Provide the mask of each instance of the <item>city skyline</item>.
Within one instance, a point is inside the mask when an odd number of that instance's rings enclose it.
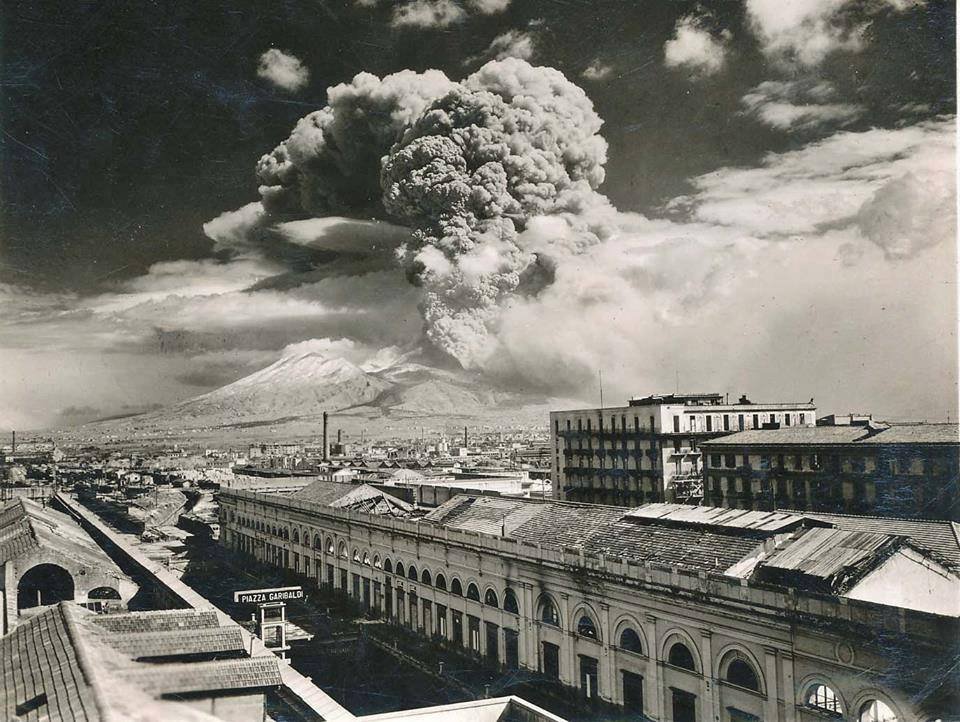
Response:
[[[6,12],[3,244],[0,248],[0,429],[64,425],[181,401],[221,387],[293,354],[312,351],[368,370],[404,360],[468,376],[481,387],[595,404],[600,370],[607,400],[671,391],[717,391],[764,400],[815,400],[824,412],[868,412],[881,419],[957,419],[954,8],[947,3],[797,1],[786,12],[773,2],[540,5],[507,0],[416,0],[406,3],[292,4],[282,9],[228,8],[129,11],[115,5]],[[418,119],[432,103],[489,145],[447,155],[450,133]],[[436,167],[471,170],[458,181],[472,193],[445,207],[455,193],[417,165],[427,153]],[[257,162],[288,137],[300,118],[323,108],[280,153]],[[491,162],[494,145],[511,151]]]

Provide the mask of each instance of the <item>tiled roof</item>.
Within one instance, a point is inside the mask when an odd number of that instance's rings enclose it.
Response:
[[[123,678],[155,696],[198,692],[208,692],[280,686],[282,682],[276,658],[254,658],[179,664],[146,665],[136,669],[122,672]]]
[[[354,485],[340,482],[322,481],[315,481],[291,495],[292,497],[302,501],[309,501],[324,505],[328,505],[346,495],[358,487]]]
[[[85,675],[70,635],[62,608],[57,605],[21,622],[8,634],[0,639],[0,659],[2,663],[3,683],[0,689],[0,719],[10,720],[18,719],[28,722],[36,720],[71,720],[92,722],[101,719],[96,703],[93,688]]]
[[[945,520],[925,520],[823,513],[815,512],[802,512],[804,516],[814,519],[824,521],[844,530],[869,532],[906,537],[918,547],[931,550],[941,558],[955,566],[960,567],[960,527],[957,523]]]
[[[93,618],[92,622],[104,629],[113,632],[139,633],[178,630],[194,630],[200,628],[216,628],[220,626],[214,611],[200,611],[189,609],[168,610],[139,612],[111,615],[100,615]]]
[[[240,629],[229,628],[202,628],[192,629],[187,633],[183,633],[178,630],[114,634],[107,640],[110,646],[133,659],[169,657],[188,655],[207,654],[239,653],[245,651]]]
[[[7,503],[0,514],[0,562],[11,560],[32,549],[43,548],[54,549],[87,566],[104,566],[117,569],[109,557],[71,517],[27,498],[19,498]]]
[[[775,429],[758,429],[741,431],[701,442],[701,447],[705,449],[716,446],[765,445],[774,445],[843,444],[852,443],[869,434],[869,429],[862,426],[794,426]]]
[[[956,424],[915,423],[911,424],[893,424],[889,427],[859,442],[866,444],[949,444],[960,445],[960,427]]]
[[[693,524],[666,524],[653,519],[640,523],[631,519],[626,508],[583,504],[575,504],[494,497],[458,495],[424,517],[424,521],[451,528],[500,535],[505,529],[507,537],[547,547],[582,551],[591,555],[603,554],[636,562],[646,562],[707,570],[725,569],[756,549],[762,541],[758,532],[744,529],[716,530]]]

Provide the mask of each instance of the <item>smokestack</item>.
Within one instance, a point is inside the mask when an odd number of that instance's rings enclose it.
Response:
[[[338,428],[337,433],[337,442],[338,446],[342,444],[342,429]]]
[[[328,427],[328,413],[324,410],[322,419],[323,423],[323,435],[322,437],[323,453],[322,461],[329,461]]]
[[[464,425],[463,445],[465,449],[468,447],[468,427]]]
[[[12,435],[11,454],[15,454],[16,452],[16,432],[14,429],[11,433]]]

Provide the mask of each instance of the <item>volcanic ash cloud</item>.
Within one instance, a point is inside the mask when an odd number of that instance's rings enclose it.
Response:
[[[422,308],[428,340],[468,368],[482,367],[495,344],[491,343],[503,305],[513,297],[534,295],[551,283],[557,256],[575,254],[597,242],[604,229],[589,218],[603,216],[610,203],[595,190],[603,182],[607,145],[599,133],[602,122],[585,93],[556,70],[512,58],[489,63],[458,84],[436,71],[419,74],[406,71],[380,79],[365,73],[330,90],[328,106],[300,120],[289,139],[261,160],[258,168],[263,204],[269,212],[312,215],[368,213],[413,227],[412,240],[400,247],[397,256],[411,282],[424,288]],[[541,218],[555,216],[557,223],[543,223]]]

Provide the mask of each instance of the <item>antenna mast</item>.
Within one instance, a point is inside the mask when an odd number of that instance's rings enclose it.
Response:
[[[604,407],[603,396],[602,373],[602,369],[598,370],[599,380],[600,405],[600,408],[603,409]]]

